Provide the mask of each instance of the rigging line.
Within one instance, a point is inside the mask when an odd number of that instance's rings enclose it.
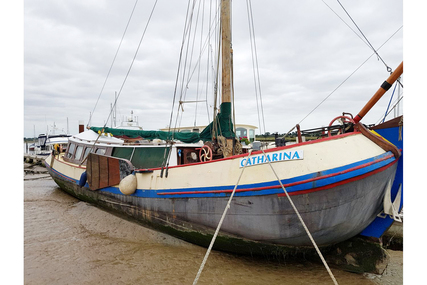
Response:
[[[196,2],[196,0],[194,0],[193,3],[190,14],[190,16],[186,22],[187,25],[183,40],[183,48],[185,45],[186,49],[185,54],[184,64],[182,68],[180,91],[180,94],[179,101],[183,101],[183,96],[186,92],[185,78],[186,76],[188,58],[191,35],[190,35],[193,25],[193,20],[194,10]],[[178,110],[176,116],[174,128],[176,129],[178,124],[178,121],[180,113],[179,107],[178,105]],[[180,71],[181,70],[178,70],[178,75]],[[172,135],[172,140],[173,138],[173,133]],[[187,16],[188,17],[188,13]]]
[[[252,9],[251,0],[249,0],[250,12],[250,18],[252,26],[252,33],[253,35],[252,40],[253,38],[254,52],[255,60],[257,77],[258,83],[259,94],[261,110],[262,121],[263,123],[264,132],[266,132],[265,123],[265,119],[263,109],[262,96],[261,87],[261,83],[259,73],[259,68],[257,55],[257,51],[255,34],[255,30],[253,20],[253,14]]]
[[[104,127],[105,128],[108,121],[112,113],[112,111],[116,105],[117,101],[126,82],[134,63],[137,55],[139,51],[142,41],[143,40],[149,24],[151,20],[153,14],[158,0],[156,0],[150,13],[150,15],[147,22],[142,35],[139,42],[138,46],[136,50],[133,58],[126,75],[124,80],[122,84],[115,100],[114,105],[108,116],[105,124]]]
[[[253,73],[255,88],[256,108],[257,106],[258,121],[260,134],[262,134],[260,117],[260,113],[258,99],[258,94],[257,83],[255,75],[254,57],[253,50],[252,30],[252,24],[250,20],[249,1],[247,0],[246,3],[247,10],[249,31],[251,48],[251,53],[252,63]]]
[[[403,98],[403,96],[401,96],[393,106],[388,112],[385,116],[387,117],[391,112],[392,111],[395,109]],[[374,124],[377,125],[382,119],[382,115],[381,118],[377,120],[378,121]]]
[[[388,66],[378,53],[361,30],[350,15],[344,7],[339,0],[337,0],[337,1],[345,12],[356,27],[369,45],[375,53],[377,55],[378,59],[380,59],[386,67],[387,71],[390,73],[392,73],[392,68]]]
[[[170,144],[170,150],[172,147],[174,135],[174,132],[171,132],[172,125],[172,121],[174,112],[176,98],[178,86],[180,72],[182,61],[183,52],[185,44],[185,40],[187,31],[188,22],[190,21],[189,17],[190,9],[190,4],[191,0],[189,0],[187,6],[186,20],[185,21],[180,52],[177,71],[173,96],[172,105],[169,123],[169,127],[168,131],[173,135],[171,135]],[[171,151],[167,152],[168,146],[169,141],[167,139],[164,151],[163,160],[162,164],[160,177],[163,177],[163,172],[165,165],[166,167],[166,171],[169,164],[170,157],[171,155]],[[179,115],[179,108],[177,112]]]
[[[198,25],[199,21],[198,21],[200,13],[200,6],[201,2],[199,0],[199,3],[195,21],[194,34],[194,36],[189,35],[189,43],[192,36],[192,38],[191,51],[189,56],[190,58],[188,69],[187,78],[187,82],[185,85],[183,99],[185,100],[187,94],[189,78],[192,65],[194,50],[196,37]],[[197,63],[195,64],[194,71],[196,68]],[[197,2],[194,2],[194,8],[196,3]]]
[[[182,61],[183,51],[185,43],[185,38],[188,20],[189,13],[190,9],[190,2],[191,0],[188,1],[186,19],[184,26],[183,36],[181,46],[178,64],[178,68],[176,77],[175,81],[174,94],[173,98],[172,103],[171,113],[169,123],[169,132],[171,131],[172,125],[173,114],[174,112],[177,92],[178,86],[179,77]]]
[[[228,211],[231,205],[231,202],[233,198],[238,185],[239,185],[241,178],[246,167],[248,165],[249,159],[252,153],[252,149],[250,149],[248,154],[248,158],[245,165],[244,165],[232,192],[219,222],[215,232],[213,236],[207,251],[202,262],[197,274],[193,282],[193,285],[197,284],[198,281],[203,270],[212,248],[223,222]]]
[[[127,31],[129,24],[131,20],[137,4],[138,2],[138,0],[136,0],[130,16],[125,28],[124,32],[120,41],[119,45],[112,62],[108,72],[106,78],[102,87],[99,95],[94,107],[91,113],[90,112],[90,117],[87,126],[90,126],[92,116],[96,108],[99,101],[101,95],[105,87],[107,81],[109,77],[111,71],[114,64],[119,51],[125,35]]]
[[[201,54],[202,46],[203,33],[204,23],[204,17],[205,5],[205,1],[203,1],[202,12],[202,20],[200,32],[200,41],[199,50]],[[200,64],[198,64],[198,69],[197,84],[196,97],[196,101],[198,101],[199,96],[199,92],[200,74]],[[195,110],[195,114],[194,125],[195,127],[197,124],[197,117],[198,103],[196,102]]]
[[[213,52],[212,48],[210,44],[211,36],[211,25],[209,25],[208,32],[208,45],[207,60],[206,79],[207,80],[206,84],[205,95],[206,104],[206,109],[208,120],[208,124],[210,121],[209,109],[208,96],[209,80],[210,60],[211,53]],[[209,23],[211,23],[212,17],[212,3],[210,3],[209,8]],[[212,69],[212,75],[214,71]],[[213,54],[212,57],[213,59]]]
[[[187,78],[187,80],[186,84],[188,85],[188,84],[192,78],[197,68],[198,67],[195,67],[200,65],[201,56],[206,49],[208,45],[209,41],[208,41],[210,38],[210,34],[209,34],[205,41],[205,42],[203,46],[202,52],[200,53],[197,61],[194,68],[193,68],[191,72]],[[217,22],[213,22],[215,23],[215,27],[217,26]],[[211,33],[213,33],[212,31]],[[190,71],[190,68],[189,69]]]
[[[388,113],[389,108],[393,98],[394,94],[396,90],[396,87],[399,85],[396,83],[393,91],[388,105],[386,111],[382,122],[384,122]]]
[[[313,109],[302,119],[300,120],[298,124],[300,124],[312,113],[322,104],[336,91],[354,74],[374,55],[377,53],[375,52],[374,52],[360,65],[342,82],[327,96]],[[379,50],[399,31],[402,27],[402,25],[398,30],[389,37],[378,49]]]
[[[338,17],[351,31],[369,47],[370,47],[368,43],[355,31],[354,30],[354,29],[350,27],[350,25],[341,18],[327,3],[323,0],[321,1]]]
[[[327,263],[322,254],[310,232],[299,212],[281,181],[272,164],[268,158],[264,150],[262,148],[261,150],[263,154],[266,159],[266,160],[278,181],[287,198],[298,218],[309,238],[316,250],[320,258],[331,278],[334,283],[334,284],[338,285],[338,284],[334,276]]]

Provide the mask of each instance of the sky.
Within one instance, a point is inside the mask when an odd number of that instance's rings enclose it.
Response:
[[[0,76],[2,84],[2,111],[0,115],[4,128],[1,145],[7,157],[1,169],[8,177],[4,180],[6,204],[2,209],[3,225],[14,234],[2,236],[2,244],[7,245],[9,275],[2,275],[3,280],[22,280],[23,246],[23,202],[22,160],[15,157],[22,152],[22,143],[15,143],[9,138],[31,137],[43,133],[55,123],[60,130],[67,130],[67,118],[70,133],[77,133],[80,119],[87,124],[107,75],[135,1],[125,0],[62,0],[2,1],[0,12],[0,25],[2,40],[0,47]],[[374,56],[362,65],[373,53],[363,41],[337,17],[336,13],[355,30],[349,19],[335,0],[299,0],[275,1],[253,0],[252,4],[266,131],[284,133],[298,123],[305,129],[328,125],[330,121],[344,111],[356,115],[389,74],[382,63]],[[424,121],[425,74],[427,42],[423,37],[427,23],[425,1],[395,0],[340,1],[375,48],[385,45],[379,50],[380,57],[394,70],[404,57],[405,65],[403,78],[405,126],[404,132],[405,228],[405,281],[423,277],[423,263],[418,261],[424,247],[419,246],[419,222],[426,197],[423,190],[425,170],[420,164],[427,159],[424,151],[426,135],[422,128]],[[135,62],[118,102],[118,116],[127,116],[132,109],[144,129],[158,129],[169,124],[182,33],[184,25],[187,2],[182,0],[168,1],[159,1]],[[236,115],[236,122],[259,125],[253,85],[245,1],[233,0],[233,36]],[[115,92],[120,89],[154,2],[140,0],[137,6],[115,65],[92,118],[92,125],[99,126],[106,123]],[[390,90],[361,122],[369,124],[378,122],[385,112],[391,96]],[[194,124],[194,116],[190,105],[185,105],[184,109],[191,119],[181,121],[182,125]],[[331,93],[361,65],[360,69],[336,91]],[[329,99],[305,118],[329,94]],[[205,124],[201,118],[197,123]],[[9,195],[14,196],[10,204]]]
[[[188,1],[158,1],[127,79],[127,74],[155,1],[138,1],[107,81],[106,78],[136,1],[110,0],[75,1],[33,0],[24,2],[23,14],[24,32],[24,97],[24,136],[29,137],[52,130],[54,123],[61,132],[77,133],[80,120],[87,125],[92,113],[91,126],[111,125],[109,115],[115,92],[119,93],[116,124],[133,114],[144,129],[153,130],[169,126],[181,44]],[[356,115],[389,75],[384,64],[360,37],[360,33],[337,1],[327,0],[251,1],[260,89],[255,88],[246,2],[236,0],[232,2],[233,18],[234,85],[236,124],[253,124],[261,128],[257,132],[286,133],[298,123],[305,129],[327,126],[333,118],[347,112]],[[403,0],[365,0],[340,2],[372,45],[387,65],[394,70],[403,59]],[[194,103],[184,104],[182,116],[176,124],[181,126],[206,125],[212,116],[213,100],[209,89],[207,102],[197,103],[197,117]],[[392,94],[390,90],[361,122],[375,124],[384,116]],[[196,100],[197,84],[188,87],[188,100]],[[256,103],[261,93],[263,112],[259,112]],[[307,117],[305,117],[328,96],[330,97]],[[347,78],[342,86],[333,92]]]

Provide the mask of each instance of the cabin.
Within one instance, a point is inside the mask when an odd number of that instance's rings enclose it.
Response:
[[[154,140],[150,142],[144,140],[136,141],[132,143],[125,143],[125,141],[112,136],[109,134],[102,134],[98,139],[98,134],[92,131],[85,131],[69,138],[69,145],[63,157],[64,161],[81,165],[86,165],[86,158],[90,152],[102,155],[110,156],[129,160],[136,169],[155,168],[161,167],[165,156],[167,157],[171,151],[169,166],[200,162],[200,157],[203,152],[203,143],[193,144],[178,143],[171,146],[160,140]]]
[[[258,129],[256,126],[245,124],[237,124],[235,125],[236,129],[236,136],[241,139],[246,137],[252,143],[255,139],[255,130]],[[207,126],[194,126],[190,127],[171,128],[170,131],[176,131],[184,133],[193,132],[197,133],[201,133]],[[169,128],[162,128],[164,129],[159,129],[162,131],[169,131]]]

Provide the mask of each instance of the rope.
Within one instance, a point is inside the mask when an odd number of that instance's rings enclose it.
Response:
[[[376,52],[374,52],[362,63],[346,78],[328,95],[316,106],[302,119],[297,123],[300,124],[317,109],[321,105],[334,93],[352,76],[369,60],[372,56],[376,54]],[[402,25],[398,30],[389,37],[378,49],[378,52],[402,27]],[[288,133],[292,131],[292,130],[288,132]]]
[[[257,52],[255,34],[254,23],[252,9],[251,1],[247,0],[246,2],[248,18],[248,23],[250,38],[251,49],[252,63],[253,73],[255,88],[255,95],[257,107],[258,115],[258,119],[260,128],[259,130],[262,135],[262,127],[264,128],[264,132],[266,131],[265,126],[265,121],[263,109],[262,98],[261,85],[259,71],[258,61],[257,56]],[[259,94],[259,104],[258,101],[258,92]],[[260,124],[262,119],[262,125]],[[260,115],[261,112],[261,117]]]
[[[100,93],[93,109],[94,110],[90,113],[90,117],[87,126],[91,126],[91,122],[92,116],[96,108],[99,101],[101,95],[105,87],[107,81],[109,77],[111,71],[114,64],[119,51],[125,35],[134,12],[137,4],[138,2],[138,0],[136,0],[132,11],[126,26],[120,42],[117,50],[110,67],[103,85],[101,89]]]
[[[387,117],[391,112],[392,111],[398,106],[398,105],[403,98],[403,97],[404,96],[400,97],[390,110],[388,112],[386,115]],[[374,124],[378,124],[382,119],[382,115],[380,119],[378,119],[378,121]]]
[[[230,206],[232,200],[237,187],[243,174],[244,170],[247,165],[252,152],[252,150],[249,150],[248,158],[243,168],[231,194],[228,202],[223,213],[221,218],[214,235],[200,267],[195,279],[194,278],[193,285],[197,284],[208,257],[210,253],[217,236],[222,225],[223,221]]]
[[[392,103],[393,96],[395,92],[397,86],[397,82],[395,85],[395,87],[392,94],[388,105],[383,119],[382,122],[383,124],[385,120],[388,113],[389,108],[391,103]]]
[[[300,221],[311,241],[323,263],[331,278],[334,283],[334,284],[338,285],[338,284],[334,276],[324,258],[313,238],[310,232],[307,227],[293,202],[274,169],[271,163],[267,157],[267,156],[263,149],[262,151],[267,161],[273,172],[280,184],[290,203],[298,217]]]
[[[348,16],[353,23],[359,31],[368,44],[377,56],[377,58],[381,60],[385,66],[387,70],[391,75],[392,72],[392,68],[389,67],[386,63],[381,57],[378,53],[377,51],[369,41],[367,38],[350,15],[344,7],[339,0],[337,0],[337,1],[344,11]]]

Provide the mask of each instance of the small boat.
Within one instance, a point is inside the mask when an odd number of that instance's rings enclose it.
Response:
[[[221,11],[222,45],[222,96],[221,104],[213,122],[200,133],[193,132],[155,131],[100,127],[93,127],[69,138],[69,145],[65,153],[50,155],[45,161],[46,167],[54,180],[64,191],[80,199],[129,216],[154,228],[194,243],[207,246],[212,237],[230,198],[229,212],[223,221],[214,248],[231,252],[257,254],[282,249],[298,250],[314,247],[290,201],[294,204],[318,246],[325,247],[347,240],[357,235],[370,225],[383,210],[384,197],[395,177],[398,161],[401,154],[397,147],[368,130],[360,121],[375,103],[403,72],[403,63],[395,70],[356,117],[340,116],[333,119],[328,128],[329,135],[321,139],[259,150],[242,148],[235,133],[231,107],[231,80],[232,68],[230,36],[230,1],[222,1]],[[338,120],[343,121],[344,131],[334,135],[333,123]],[[132,141],[128,138],[144,138]]]
[[[40,134],[38,138],[38,143],[34,148],[35,154],[40,155],[46,156],[50,154],[56,148],[58,149],[57,150],[61,152],[65,152],[67,150],[68,142],[68,138],[72,135],[62,134],[52,134],[48,135],[44,134]]]

